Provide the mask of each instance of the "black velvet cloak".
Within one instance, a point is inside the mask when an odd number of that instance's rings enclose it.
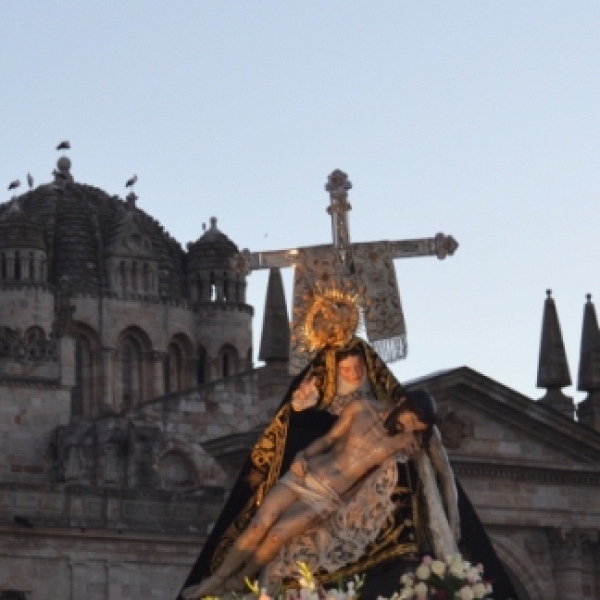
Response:
[[[252,518],[265,495],[281,475],[286,473],[295,455],[315,440],[328,432],[337,417],[325,410],[335,394],[335,353],[325,351],[318,354],[306,370],[293,381],[276,415],[261,435],[248,457],[225,505],[183,587],[197,584],[216,570],[230,546]],[[375,541],[366,548],[365,555],[355,564],[349,565],[335,574],[321,574],[320,580],[325,584],[333,584],[340,578],[363,573],[367,575],[366,582],[361,594],[361,600],[374,600],[380,595],[388,597],[400,589],[399,579],[402,573],[414,570],[424,554],[433,554],[426,527],[425,503],[419,501],[420,489],[416,468],[410,462],[399,466],[398,483],[392,498],[396,506],[393,518],[384,527]],[[461,527],[461,551],[467,560],[485,565],[485,579],[493,583],[495,600],[519,599],[472,505],[457,481]],[[370,383],[376,397],[382,402],[401,401],[404,391],[387,367],[368,345],[356,338],[350,345],[359,347],[364,358]],[[291,396],[310,369],[311,376],[316,377],[322,401],[316,406],[297,413],[291,407]],[[177,600],[183,600],[180,594]]]

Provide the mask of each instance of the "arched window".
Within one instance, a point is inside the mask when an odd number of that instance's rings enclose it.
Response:
[[[223,272],[223,301],[231,301],[233,300],[232,296],[230,299],[230,283],[228,277],[227,272]]]
[[[182,390],[182,354],[181,350],[177,344],[171,343],[168,348],[168,356],[165,362],[165,390],[166,394]]]
[[[143,291],[147,294],[150,290],[149,267],[147,263],[143,265],[142,278]]]
[[[138,275],[137,262],[133,262],[132,269],[132,276],[131,274],[132,282],[132,290],[134,293],[138,291]]]
[[[236,369],[238,355],[237,351],[233,346],[229,345],[225,345],[220,351],[221,373],[221,377],[227,377],[236,373]]]
[[[121,382],[122,402],[126,405],[137,405],[140,399],[141,375],[141,353],[137,342],[134,338],[126,337],[123,343],[121,353]]]
[[[15,252],[14,276],[15,281],[16,280],[20,280],[21,278],[21,266],[20,257],[18,252]]]
[[[207,366],[207,354],[205,350],[202,346],[199,346],[197,351],[198,361],[197,380],[197,384],[200,385],[207,383],[208,379]]]
[[[122,294],[125,295],[126,291],[126,274],[125,263],[126,262],[122,261],[119,266],[119,278]]]
[[[210,288],[209,301],[213,302],[216,301],[216,295],[217,297],[216,288],[216,281],[214,272],[211,272],[210,275],[210,285],[209,283]]]

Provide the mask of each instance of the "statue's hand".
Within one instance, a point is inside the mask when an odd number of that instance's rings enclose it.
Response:
[[[414,433],[410,431],[406,431],[398,435],[399,439],[400,449],[407,453],[412,458],[421,451],[421,445],[420,440]]]
[[[306,474],[307,470],[307,463],[304,457],[299,454],[295,458],[290,467],[290,471],[295,475],[300,478],[304,478]]]

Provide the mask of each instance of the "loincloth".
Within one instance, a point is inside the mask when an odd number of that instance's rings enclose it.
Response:
[[[301,478],[290,471],[280,479],[280,482],[287,486],[298,494],[300,501],[308,505],[316,511],[321,517],[326,518],[333,514],[341,505],[341,500],[338,494],[328,485],[310,473]]]

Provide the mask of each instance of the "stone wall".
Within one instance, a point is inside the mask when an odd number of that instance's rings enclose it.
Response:
[[[203,538],[197,536],[151,535],[129,535],[116,532],[47,529],[16,531],[12,528],[0,527],[0,590],[13,589],[31,592],[26,597],[38,600],[148,600],[152,599],[171,600],[176,597],[202,545]]]
[[[55,427],[68,423],[70,419],[70,392],[53,386],[36,388],[12,387],[4,387],[0,388],[0,481],[24,483],[46,483],[51,473],[52,464],[50,451],[52,434]]]

